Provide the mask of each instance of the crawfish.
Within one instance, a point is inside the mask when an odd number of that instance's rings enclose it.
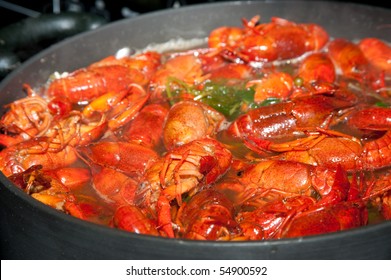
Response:
[[[332,176],[328,174],[326,178],[319,178],[315,177],[310,180],[314,181],[327,182],[327,191],[321,189],[319,198],[313,195],[291,193],[278,191],[284,198],[271,198],[264,194],[260,197],[265,201],[257,204],[255,210],[245,207],[237,214],[237,219],[242,229],[244,239],[263,239],[302,236],[325,233],[361,226],[367,223],[367,212],[364,200],[360,197],[360,193],[355,185],[351,185],[346,172],[340,165],[335,170],[331,172]],[[330,169],[326,171],[330,174]]]
[[[239,233],[239,228],[237,223],[234,219],[234,208],[232,202],[224,195],[212,188],[208,188],[200,191],[192,197],[189,201],[182,204],[178,211],[176,219],[179,226],[179,236],[181,237],[198,240],[230,240]]]
[[[77,147],[78,154],[81,159],[85,161],[90,168],[92,176],[92,186],[96,193],[105,201],[110,204],[114,204],[118,206],[124,204],[134,204],[134,194],[137,187],[137,180],[140,178],[149,162],[158,157],[158,154],[152,149],[133,142],[111,141],[107,140],[91,143],[88,145]]]
[[[41,165],[34,165],[22,172],[14,174],[8,177],[14,184],[35,199],[55,209],[78,218],[101,224],[106,224],[105,218],[111,216],[111,211],[102,205],[93,197],[76,195],[73,191],[75,187],[88,181],[90,179],[85,178],[87,170],[74,168],[68,169],[44,170]],[[68,178],[63,182],[59,181],[64,178],[64,174],[69,174],[70,171],[75,178]]]
[[[277,200],[269,202],[256,209],[251,211],[243,209],[239,211],[235,218],[239,225],[241,232],[239,236],[235,237],[235,240],[261,240],[274,238],[278,238],[279,231],[284,228],[284,224],[292,218],[299,211],[303,211],[315,203],[315,199],[307,196],[295,196],[293,197],[289,197],[283,200]]]
[[[48,139],[48,147],[52,150],[58,150],[62,149],[68,145],[75,147],[78,145],[85,145],[90,143],[95,140],[97,140],[102,137],[107,127],[107,123],[102,119],[97,122],[91,122],[93,121],[86,122],[82,115],[79,111],[74,110],[70,112],[67,116],[60,118],[56,118],[51,122],[50,126],[41,137]]]
[[[6,148],[1,151],[0,153],[1,173],[2,171],[6,177],[16,173],[22,172],[35,165],[42,165],[44,169],[52,169],[65,167],[70,165],[77,160],[77,155],[74,147],[67,145],[62,148],[51,148],[47,138],[35,138]]]
[[[113,226],[120,229],[139,234],[146,234],[155,236],[159,236],[160,234],[157,228],[157,224],[155,220],[148,218],[146,214],[139,208],[133,205],[124,205],[117,208],[114,214],[112,221]]]
[[[325,82],[330,83],[334,83],[336,79],[336,71],[333,62],[327,54],[322,52],[313,53],[304,58],[304,60],[300,63],[299,68],[297,71],[296,76],[302,79],[304,83]]]
[[[302,60],[297,69],[292,75],[285,72],[268,69],[262,78],[248,81],[245,87],[250,87],[254,86],[255,93],[253,102],[260,103],[270,98],[277,98],[281,100],[293,99],[298,97],[300,95],[306,94],[308,95],[326,93],[331,93],[336,91],[336,85],[334,84],[336,77],[335,68],[333,63],[326,53],[311,53]]]
[[[16,101],[10,105],[10,110],[2,117],[1,124],[6,133],[10,133],[10,135],[4,134],[0,134],[0,142],[6,147],[37,138],[46,138],[51,147],[55,146],[62,147],[69,144],[74,146],[78,144],[85,144],[102,136],[106,127],[104,122],[94,122],[90,121],[86,123],[82,115],[77,110],[70,110],[64,115],[56,115],[51,112],[50,105],[41,97],[33,95],[27,97]]]
[[[7,105],[8,111],[1,117],[0,124],[0,128],[5,134],[0,134],[0,143],[5,146],[9,146],[32,138],[42,136],[50,127],[53,117],[49,110],[47,101],[43,98],[30,92],[27,97],[15,101]],[[29,87],[26,84],[25,87]],[[12,135],[5,135],[10,134]]]
[[[202,60],[194,54],[187,54],[182,54],[171,57],[155,72],[151,79],[148,87],[148,91],[151,95],[152,102],[153,101],[161,102],[163,100],[170,99],[170,92],[178,88],[178,83],[180,88],[184,85],[194,85],[204,80],[202,66]],[[164,94],[166,92],[166,97]]]
[[[321,127],[326,128],[339,120],[345,109],[349,110],[354,105],[356,97],[342,94],[338,95],[315,94],[317,95],[306,95],[282,102],[261,107],[254,109],[239,117],[228,127],[228,132],[232,135],[243,140],[247,147],[262,154],[273,149],[274,142],[278,139],[282,140],[295,134],[304,136],[304,131]]]
[[[335,192],[337,181],[339,182],[337,187],[342,187],[343,176],[338,173],[335,168],[328,168],[324,166],[314,166],[307,164],[293,161],[281,160],[266,160],[246,166],[233,178],[238,184],[242,186],[240,192],[234,194],[233,199],[235,205],[239,205],[247,207],[259,207],[268,202],[302,195],[312,197],[320,197],[324,202],[331,203],[332,200],[336,200],[346,197],[345,191]]]
[[[367,184],[364,176],[360,173],[360,185],[357,184],[357,176],[353,176],[352,182],[350,184],[347,195],[335,201],[337,203],[318,203],[311,207],[306,211],[299,213],[289,222],[281,233],[281,237],[295,237],[309,235],[320,234],[332,232],[359,227],[368,224],[368,215],[367,204],[371,199],[385,195],[385,198],[391,188],[388,183],[389,177],[386,185],[380,183],[375,190],[373,187],[373,183]],[[321,223],[318,221],[324,221]]]
[[[391,129],[390,131],[391,123],[391,108],[370,107],[354,112],[349,118],[349,124],[358,128],[368,130],[376,130],[385,131],[384,135],[381,136],[372,140],[363,141],[362,148],[363,146],[363,151],[361,155],[364,169],[377,169],[391,165]]]
[[[149,98],[149,93],[148,95],[142,86],[133,83],[128,85],[127,89],[121,92],[110,92],[102,95],[92,101],[86,106],[83,109],[82,114],[86,121],[90,121],[94,116],[98,116],[102,122],[105,122],[110,130],[115,131],[119,129],[130,122],[145,105]]]
[[[161,64],[161,60],[162,58],[160,53],[153,51],[147,51],[145,52],[136,54],[136,55],[128,57],[126,56],[122,57],[118,57],[110,56],[92,64],[91,63],[91,67],[95,68],[113,65],[122,65],[130,69],[134,69],[140,71],[144,76],[145,80],[140,83],[141,85],[145,85],[150,79],[154,74],[157,69]]]
[[[89,182],[91,178],[91,174],[89,168],[73,167],[65,167],[61,168],[51,169],[46,170],[42,170],[43,174],[57,180],[62,184],[66,186],[72,191],[82,188],[85,184]]]
[[[243,19],[243,28],[241,29],[234,27],[221,27],[216,29],[211,32],[208,40],[210,48],[216,48],[221,49],[223,57],[233,60],[239,59],[245,62],[267,62],[295,58],[309,51],[313,51],[321,49],[326,43],[329,37],[326,31],[321,27],[315,24],[299,24],[280,18],[273,17],[270,23],[258,24],[260,16],[256,16],[249,20]]]
[[[149,53],[137,55],[133,57],[126,57],[119,59],[111,57],[95,63],[86,68],[79,69],[64,77],[56,79],[51,82],[46,90],[46,94],[51,98],[56,97],[66,97],[72,103],[81,103],[92,100],[100,96],[109,92],[121,92],[127,89],[129,85],[134,83],[143,86],[147,84],[152,74],[160,64],[160,55],[156,53]],[[153,59],[145,59],[150,56]]]
[[[328,54],[339,71],[341,71],[344,77],[350,79],[354,80],[372,89],[377,90],[385,87],[385,79],[384,70],[378,68],[377,64],[383,64],[379,67],[386,67],[385,59],[381,59],[375,52],[383,51],[380,46],[368,48],[364,40],[361,48],[356,44],[345,39],[334,39],[328,46]],[[384,47],[385,54],[391,52]],[[364,51],[368,53],[368,55],[364,55]]]
[[[370,107],[351,113],[347,122],[350,127],[354,127],[366,130],[376,130],[383,131],[383,135],[374,139],[359,139],[346,135],[334,135],[333,131],[325,131],[323,135],[314,141],[307,143],[307,147],[300,150],[288,143],[279,146],[285,146],[286,151],[276,156],[281,159],[303,162],[314,165],[322,165],[335,168],[339,163],[345,169],[349,171],[360,170],[374,170],[390,166],[391,164],[391,133],[389,129],[391,112],[391,108]]]
[[[66,212],[68,207],[76,200],[75,196],[71,193],[70,189],[48,174],[45,174],[42,170],[42,165],[32,165],[32,166],[21,172],[13,174],[8,177],[14,184],[25,192],[41,202],[54,208],[61,211]]]
[[[254,102],[259,103],[269,98],[277,98],[285,100],[289,97],[293,89],[294,83],[293,78],[289,74],[282,72],[274,72],[266,75],[260,79],[254,80],[249,81],[246,85],[246,87],[250,87],[255,86]]]
[[[324,166],[330,168],[336,168],[337,165],[341,165],[345,169],[351,171],[363,168],[362,161],[363,147],[361,143],[354,138],[350,137],[336,136],[326,134],[320,135],[302,145],[299,141],[296,140],[291,143],[287,142],[287,143],[275,145],[275,147],[279,147],[280,154],[276,155],[275,158],[299,162],[317,166]],[[299,147],[297,147],[297,143],[300,143]]]
[[[255,76],[254,68],[246,64],[227,63],[227,64],[221,66],[211,71],[207,72],[208,79],[218,83],[218,82],[222,81],[228,85],[235,85],[236,83],[240,83],[244,80],[249,80]]]
[[[297,214],[284,229],[279,237],[295,237],[329,233],[359,227],[367,224],[368,220],[368,215],[366,207],[364,203],[343,202],[338,204],[321,207],[310,210]]]
[[[376,176],[376,178],[371,185],[371,187],[367,189],[367,194],[369,197],[374,196],[374,199],[371,199],[370,203],[377,209],[378,209],[382,217],[386,220],[391,220],[391,187],[390,180],[391,176],[390,171],[386,171]],[[388,187],[388,191],[383,191],[387,189]]]
[[[358,46],[370,64],[375,68],[380,71],[384,71],[387,75],[391,75],[391,60],[390,62],[391,54],[391,47],[381,40],[376,38],[363,38],[358,44]]]
[[[176,147],[190,142],[197,139],[201,139],[209,136],[212,137],[219,131],[226,120],[224,115],[205,104],[198,102],[189,100],[187,101],[182,101],[173,105],[169,111],[163,127],[163,139],[166,149],[170,150]]]
[[[220,142],[211,138],[203,138],[191,142],[178,147],[170,151],[163,157],[157,160],[147,168],[136,193],[136,204],[143,208],[150,209],[158,215],[158,223],[165,228],[164,230],[170,238],[174,236],[170,214],[170,202],[177,201],[178,205],[182,205],[182,195],[190,196],[197,192],[200,188],[214,183],[225,174],[231,165],[232,155]]]
[[[134,200],[135,192],[137,188],[137,181],[130,176],[123,173],[112,168],[96,165],[91,165],[92,182],[92,186],[95,191],[105,202],[119,206],[119,205],[123,205],[134,204]]]
[[[153,150],[135,143],[108,141],[101,141],[77,148],[79,155],[89,164],[91,163],[116,170],[133,177],[136,178],[142,175],[148,163],[158,157],[158,154]]]
[[[329,43],[328,48],[328,53],[330,57],[340,71],[347,77],[359,80],[366,74],[368,62],[363,53],[357,45],[352,42],[345,39],[335,39]]]
[[[328,42],[329,36],[326,31],[320,26],[316,24],[298,24],[281,18],[273,17],[270,24],[261,25],[258,27],[254,27],[261,33],[271,37],[277,46],[276,47],[279,59],[288,59],[297,57],[309,51],[316,51],[321,49]]]
[[[142,108],[140,112],[136,115],[134,119],[120,131],[120,135],[121,139],[124,139],[129,142],[134,142],[139,144],[153,149],[159,147],[162,142],[163,126],[167,115],[169,110],[165,104],[151,103],[153,104],[148,104]]]

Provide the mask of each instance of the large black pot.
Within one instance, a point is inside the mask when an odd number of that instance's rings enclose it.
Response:
[[[252,242],[207,242],[175,240],[138,235],[85,222],[58,212],[33,199],[12,185],[4,176],[0,174],[1,259],[222,259],[391,259],[391,221],[347,231],[319,236],[280,240]],[[272,16],[276,16],[299,22],[313,22],[322,25],[334,37],[344,37],[352,40],[367,36],[371,36],[389,40],[391,36],[391,11],[375,7],[329,2],[231,2],[199,5],[147,14],[130,20],[122,20],[64,41],[40,53],[28,61],[3,81],[0,87],[2,105],[22,96],[22,83],[28,83],[33,86],[43,83],[53,71],[70,71],[112,54],[122,47],[142,48],[151,42],[162,43],[173,38],[204,38],[215,27],[225,25],[241,25],[241,17],[250,18],[258,13],[265,22]]]

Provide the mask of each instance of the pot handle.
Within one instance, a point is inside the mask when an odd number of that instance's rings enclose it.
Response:
[[[63,12],[56,14],[42,14],[34,18],[27,18],[2,28],[0,28],[0,79],[16,68],[22,62],[31,56],[48,47],[52,44],[79,33],[95,29],[100,27],[108,22],[104,17],[95,14],[76,12]]]

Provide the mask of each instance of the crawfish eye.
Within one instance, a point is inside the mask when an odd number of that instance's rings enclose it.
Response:
[[[242,177],[244,172],[243,170],[240,170],[236,173],[237,177]]]

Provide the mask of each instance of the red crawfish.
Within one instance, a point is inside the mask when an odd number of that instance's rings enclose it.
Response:
[[[296,138],[300,135],[305,136],[305,130],[315,130],[318,128],[327,128],[336,121],[338,121],[345,111],[351,109],[356,102],[356,98],[349,93],[345,94],[341,92],[335,95],[330,95],[326,94],[306,95],[290,100],[253,109],[239,117],[228,127],[228,133],[240,139],[251,149],[262,154],[273,150],[277,140],[282,143],[284,138],[287,139],[291,138],[294,133]]]
[[[230,240],[239,233],[239,228],[238,224],[234,219],[234,205],[225,195],[213,189],[213,187],[199,191],[188,202],[184,202],[179,209],[176,218],[176,223],[179,228],[179,237],[198,240]]]
[[[158,223],[170,238],[174,236],[172,220],[170,213],[170,204],[176,201],[178,205],[182,205],[182,196],[192,196],[201,188],[211,185],[218,180],[227,172],[230,167],[232,159],[232,155],[227,148],[217,140],[209,138],[198,139],[178,147],[170,151],[161,158],[152,163],[146,170],[136,193],[136,204],[143,208],[150,209],[157,217]]]
[[[86,68],[82,68],[75,71],[64,77],[61,77],[50,82],[46,91],[49,98],[60,97],[66,97],[69,102],[74,103],[81,103],[93,100],[97,97],[110,92],[121,92],[127,89],[130,84],[137,84],[141,86],[145,86],[160,64],[160,54],[153,52],[147,52],[131,57],[126,57],[118,59],[112,56],[92,64]]]

